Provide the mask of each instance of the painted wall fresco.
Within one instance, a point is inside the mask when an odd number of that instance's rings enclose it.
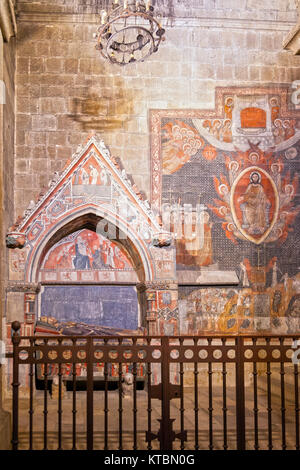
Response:
[[[151,115],[152,202],[154,208],[163,213],[163,221],[176,236],[177,260],[177,272],[181,283],[184,278],[183,272],[197,271],[196,279],[212,271],[221,274],[231,270],[236,272],[241,282],[235,289],[214,288],[180,287],[179,300],[180,332],[211,331],[233,332],[242,331],[275,331],[289,332],[298,330],[298,309],[300,257],[300,198],[298,184],[300,169],[300,113],[292,106],[288,88],[233,88],[216,89],[216,110],[152,110]],[[210,277],[208,284],[213,284]]]
[[[128,254],[115,242],[91,230],[85,229],[74,232],[61,240],[50,249],[43,262],[40,272],[41,281],[86,282],[96,283],[100,281],[117,281],[138,282],[136,273]],[[135,287],[117,286],[73,286],[46,286],[42,287],[39,312],[41,316],[53,317],[60,321],[82,322],[92,325],[98,325],[130,329],[136,329],[138,325],[138,306],[137,295]]]
[[[99,286],[95,285],[89,286],[78,285],[74,286],[45,286],[42,288],[40,305],[40,313],[42,317],[53,317],[61,322],[82,322],[91,325],[97,325],[120,328],[135,330],[139,326],[137,293],[135,287],[131,286]]]
[[[39,315],[53,317],[60,321],[79,322],[135,330],[141,323],[150,330],[150,322],[153,333],[170,331],[178,332],[177,319],[177,296],[175,250],[170,234],[162,228],[150,205],[119,162],[111,155],[100,136],[91,136],[84,146],[80,146],[60,174],[56,173],[46,189],[41,192],[36,202],[32,201],[24,213],[9,230],[5,240],[10,251],[9,278],[12,295],[24,292],[24,317],[21,312],[19,320],[33,330],[35,317],[28,307],[39,305]],[[155,328],[158,320],[158,290],[168,291],[170,281],[176,284],[176,291],[172,292],[171,308],[162,309],[159,328]],[[137,313],[137,294],[134,289],[134,302],[131,293],[122,285],[139,283],[140,320]],[[155,297],[155,310],[148,313],[146,295],[150,291]],[[27,292],[33,297],[33,302],[26,301]],[[98,285],[100,283],[107,285],[106,290]],[[111,290],[110,283],[117,287]],[[81,289],[78,284],[85,284]]]
[[[144,272],[143,282],[148,295],[153,295],[153,302],[148,299],[147,322],[152,334],[172,334],[204,330],[228,332],[247,331],[291,331],[297,327],[298,310],[300,242],[299,231],[300,203],[299,190],[300,112],[292,107],[288,89],[277,86],[261,88],[220,88],[216,90],[216,106],[214,110],[155,110],[150,113],[152,195],[150,206],[102,142],[94,137],[75,154],[72,162],[49,185],[49,189],[10,230],[7,239],[8,247],[17,248],[10,257],[10,280],[36,282],[42,250],[46,250],[47,237],[55,233],[79,213],[104,213],[127,233],[140,257],[138,264]],[[107,242],[90,230],[78,231],[78,225],[73,233],[50,249],[39,274],[44,282],[121,282],[136,274],[132,264],[116,254],[120,245]],[[191,292],[184,291],[191,284],[195,303],[190,312],[186,311]],[[180,298],[178,303],[177,280],[180,286]]]
[[[179,287],[179,321],[181,334],[208,333],[212,331],[231,334],[260,332],[261,333],[272,332],[278,334],[292,334],[300,331],[300,273],[291,278],[287,277],[260,291],[252,288],[204,288],[183,286]]]
[[[20,307],[18,314],[22,335],[33,335],[38,312],[42,319],[65,321],[75,334],[92,330],[102,334],[118,330],[124,333],[143,332],[145,328],[152,333],[176,334],[178,330],[177,290],[172,290],[171,301],[165,296],[166,305],[159,311],[157,290],[168,291],[170,281],[176,284],[175,247],[168,233],[162,229],[148,202],[119,162],[110,153],[100,136],[92,136],[84,145],[80,146],[60,174],[56,172],[46,189],[42,189],[36,201],[31,201],[23,216],[19,216],[7,233],[6,244],[9,249],[9,293],[11,301],[7,305],[7,352],[12,353],[10,320],[16,320],[15,299]],[[28,369],[24,368],[21,390],[28,390]],[[7,367],[7,390],[10,390],[11,376],[11,362]],[[147,297],[150,293],[153,298],[153,312]],[[125,283],[140,284],[136,287],[120,285]],[[102,231],[96,230],[100,221]],[[52,244],[53,236],[57,242]],[[23,295],[24,302],[19,303]],[[103,230],[111,236],[104,235]]]
[[[36,282],[39,268],[40,251],[44,248],[45,240],[49,234],[53,234],[65,224],[72,222],[77,217],[92,214],[99,219],[104,218],[104,225],[108,223],[111,234],[110,239],[126,238],[130,240],[135,250],[143,259],[141,263],[144,277],[148,280],[159,279],[170,279],[175,277],[175,270],[174,257],[168,253],[169,263],[161,271],[160,264],[161,259],[154,258],[155,243],[160,240],[162,230],[148,202],[143,196],[131,178],[110,153],[102,140],[93,135],[84,146],[79,146],[78,151],[73,156],[73,160],[69,162],[61,174],[55,174],[53,180],[49,182],[49,188],[41,192],[36,203],[32,200],[24,213],[9,230],[6,239],[7,248],[20,248],[19,253],[13,252],[10,257],[10,279],[31,282]],[[160,250],[163,259],[164,246]],[[112,232],[118,226],[119,232]],[[121,272],[117,281],[121,281]],[[109,276],[107,280],[115,281]]]
[[[122,247],[115,242],[91,230],[85,229],[74,232],[70,235],[65,237],[51,248],[44,259],[40,272],[40,277],[41,281],[53,281],[76,282],[85,281],[96,282],[109,280],[120,282],[125,281],[130,282],[137,282],[138,278],[129,256]]]

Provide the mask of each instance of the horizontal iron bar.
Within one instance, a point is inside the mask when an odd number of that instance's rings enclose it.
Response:
[[[245,334],[247,333],[239,334],[220,334],[206,333],[208,334],[166,336],[162,335],[147,336],[145,335],[130,335],[114,336],[90,335],[82,336],[76,335],[72,336],[60,335],[47,335],[25,336],[18,336],[19,339],[26,340],[34,339],[35,340],[44,339],[51,340],[49,339],[61,340],[61,339],[70,341],[86,339],[90,338],[104,340],[118,340],[129,339],[158,340],[162,339],[167,338],[172,341],[176,340],[180,340],[219,339],[235,339],[240,337],[250,339],[266,339],[264,338],[273,339],[300,339],[300,334],[277,335],[275,334]]]

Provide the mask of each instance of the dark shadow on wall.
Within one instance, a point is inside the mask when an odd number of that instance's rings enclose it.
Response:
[[[134,113],[134,96],[137,100],[137,95],[136,91],[124,89],[120,86],[117,92],[113,89],[108,89],[100,94],[90,92],[88,86],[86,89],[86,95],[73,98],[71,106],[71,112],[68,117],[79,123],[83,131],[88,131],[92,130],[103,131],[123,129],[125,123],[131,120]]]

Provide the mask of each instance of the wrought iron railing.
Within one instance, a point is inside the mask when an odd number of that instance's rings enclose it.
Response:
[[[80,337],[48,336],[22,337],[17,334],[19,326],[15,321],[13,325],[13,427],[12,446],[14,450],[26,447],[30,449],[40,448],[73,449],[83,448],[83,434],[86,449],[130,449],[137,450],[232,449],[299,449],[299,394],[297,341],[300,335],[286,336],[230,336],[226,335],[169,337],[163,336],[100,337],[96,336]],[[24,367],[28,367],[28,402],[20,408],[20,372]],[[124,394],[124,373],[129,371],[132,375],[132,385],[128,385],[128,398]],[[55,379],[57,388],[56,398],[50,398],[49,391]],[[38,413],[37,400],[42,407],[40,414],[43,424],[35,418]],[[78,392],[78,384],[85,382],[86,393]],[[37,380],[43,383],[43,391],[36,391]],[[50,415],[57,412],[54,431]],[[110,390],[112,380],[117,384],[116,390]],[[86,397],[86,409],[83,409],[82,396]],[[144,390],[139,390],[139,382],[144,383]],[[100,379],[100,392],[95,385]],[[64,424],[64,415],[69,419],[68,424]],[[27,425],[23,413],[28,412]],[[68,385],[68,392],[64,392],[64,384]]]

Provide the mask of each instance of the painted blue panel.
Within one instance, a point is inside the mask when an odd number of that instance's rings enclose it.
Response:
[[[138,329],[138,306],[137,293],[135,287],[131,286],[84,286],[45,286],[41,296],[41,315],[55,318],[59,321],[68,321],[83,322],[88,324],[105,326],[128,329]]]

